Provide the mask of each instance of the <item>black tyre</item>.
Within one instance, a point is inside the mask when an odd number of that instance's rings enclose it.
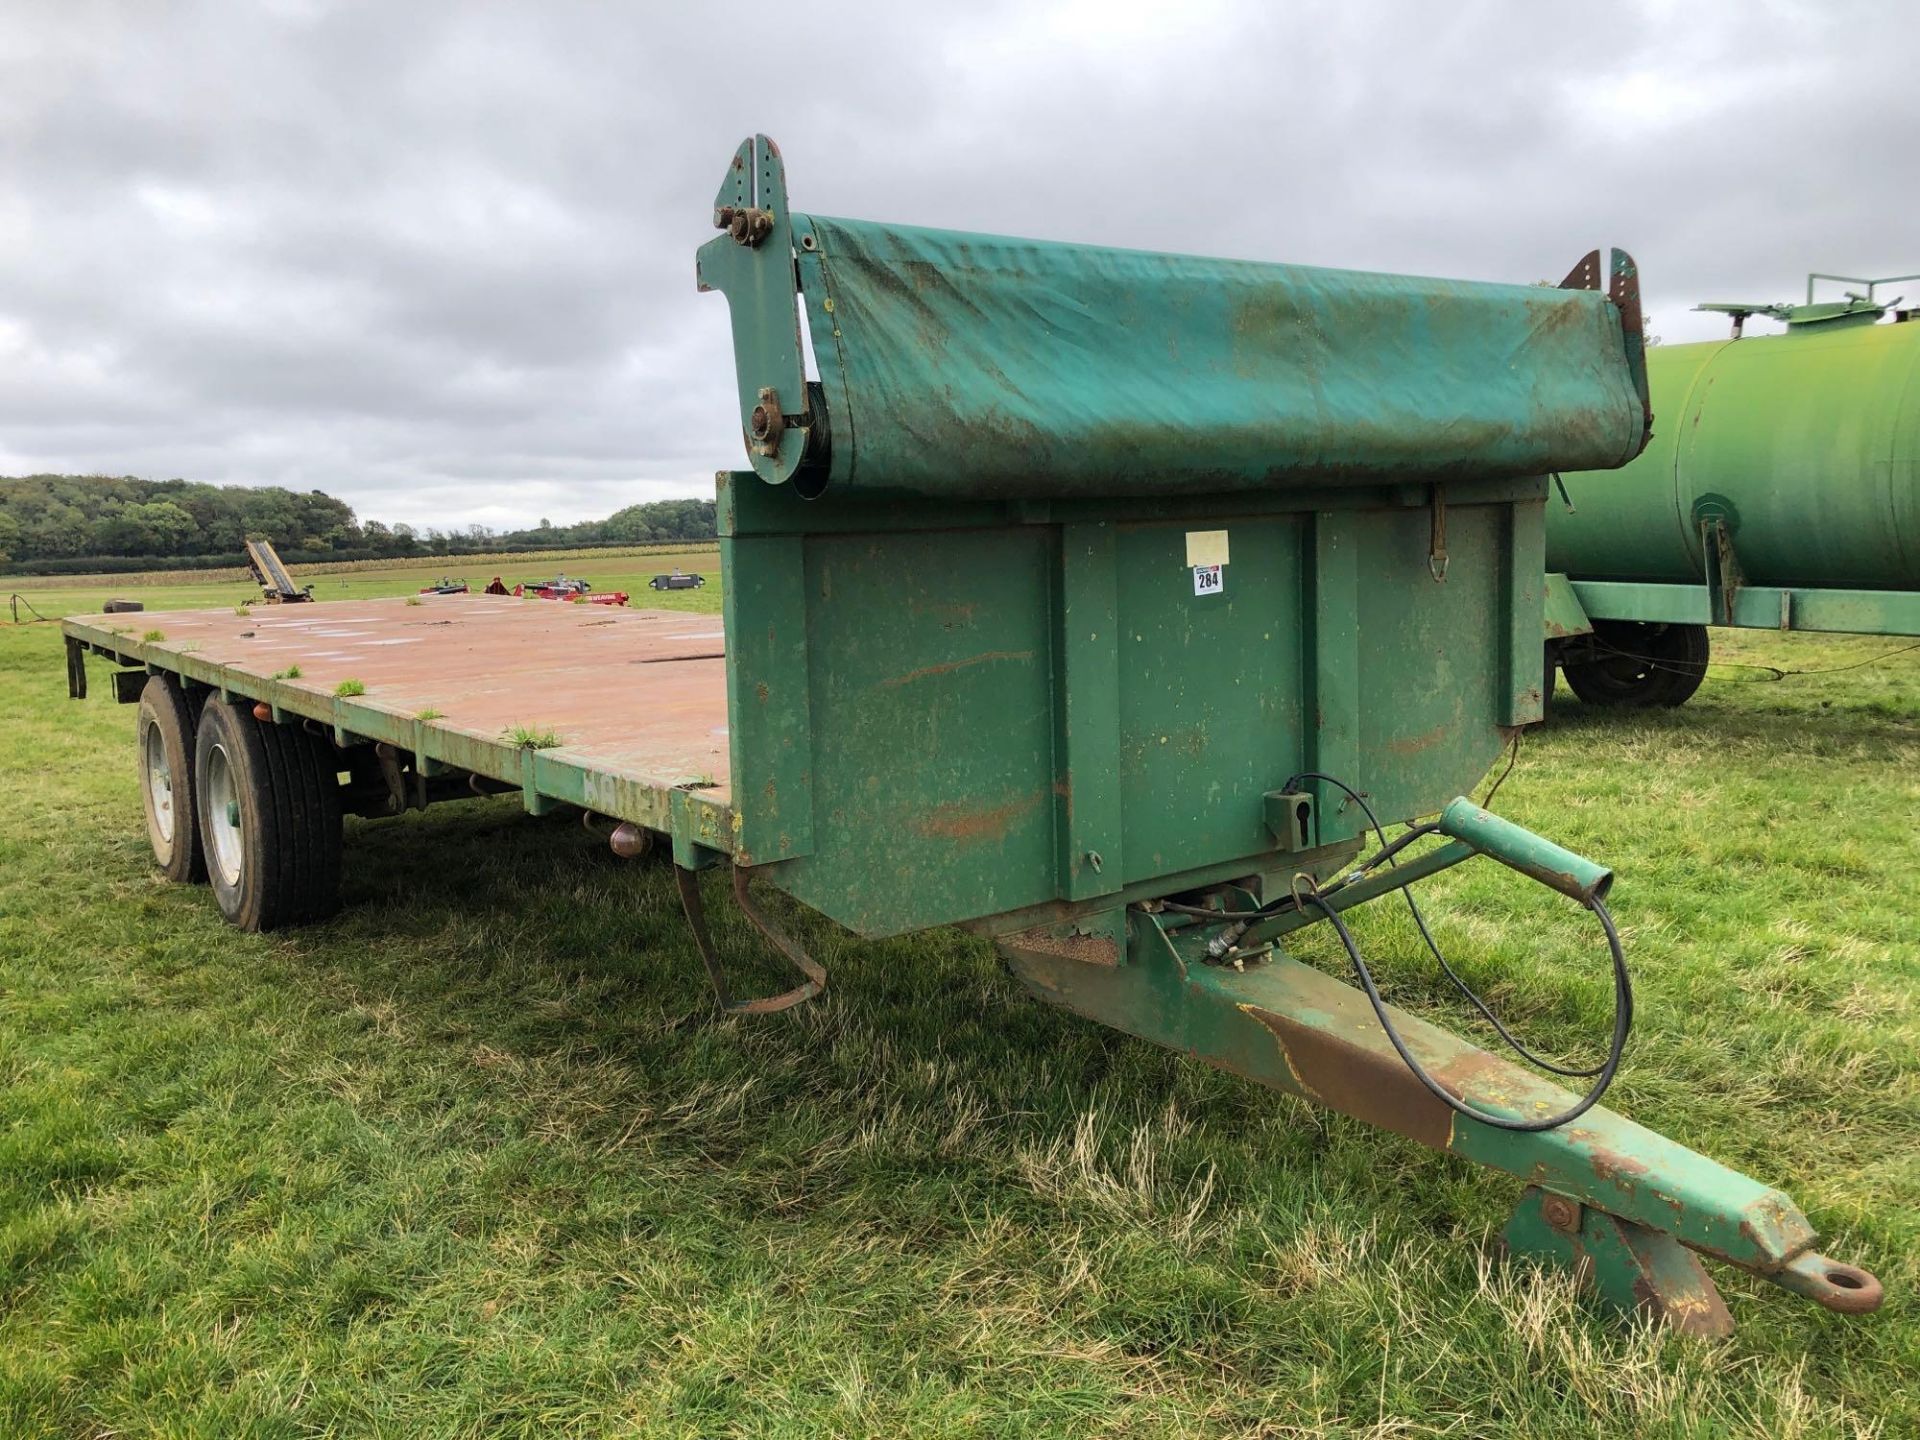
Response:
[[[270,751],[278,746],[289,799],[289,814],[292,824],[291,844],[295,854],[295,896],[288,919],[290,923],[307,923],[327,919],[338,910],[343,844],[338,774],[339,753],[330,740],[296,725],[263,727]]]
[[[223,917],[241,929],[258,932],[275,928],[286,919],[290,891],[280,839],[278,807],[260,724],[248,713],[215,697],[204,706],[196,738],[196,803],[209,880]]]
[[[223,916],[241,929],[260,932],[323,918],[337,907],[340,868],[341,812],[330,744],[298,728],[277,726],[255,719],[250,707],[227,704],[211,699],[202,714],[196,742],[197,809],[208,877]]]
[[[157,862],[168,879],[180,884],[205,880],[206,874],[194,796],[195,716],[178,683],[169,675],[155,675],[146,681],[139,700],[136,726],[138,759],[147,832]]]
[[[1687,624],[1667,626],[1671,646],[1668,663],[1672,678],[1665,704],[1671,706],[1682,705],[1696,693],[1705,679],[1710,658],[1710,640],[1707,626]]]
[[[1586,705],[1619,707],[1673,707],[1684,703],[1696,692],[1704,678],[1709,658],[1709,640],[1705,626],[1627,621],[1596,621],[1593,635],[1578,646],[1561,650],[1560,668],[1574,694]]]

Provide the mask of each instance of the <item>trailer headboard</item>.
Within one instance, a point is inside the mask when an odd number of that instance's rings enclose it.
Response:
[[[1544,475],[1574,462],[1617,466],[1639,451],[1646,433],[1631,262],[1616,254],[1613,296],[1599,293],[1597,252],[1560,289],[1426,280],[1002,239],[788,214],[778,151],[762,138],[741,146],[714,210],[727,232],[701,248],[700,281],[729,298],[749,469],[720,476],[735,860],[864,935],[966,921],[1000,929],[1247,877],[1321,873],[1352,851],[1365,819],[1326,774],[1364,791],[1384,818],[1431,814],[1480,778],[1513,728],[1541,716]],[[796,304],[804,302],[821,378],[808,381]]]

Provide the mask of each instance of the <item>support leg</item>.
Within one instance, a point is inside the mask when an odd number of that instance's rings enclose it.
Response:
[[[707,928],[697,872],[676,864],[676,880],[689,925],[720,1008],[728,1014],[761,1015],[785,1010],[824,993],[827,983],[826,971],[806,953],[805,949],[753,903],[748,888],[748,870],[731,865],[733,895],[744,914],[779,953],[806,978],[800,984],[780,994],[747,1001],[734,1001],[724,967]]]
[[[1623,1311],[1643,1310],[1681,1332],[1706,1338],[1724,1338],[1732,1333],[1734,1323],[1719,1292],[1697,1255],[1667,1235],[1530,1185],[1501,1236],[1508,1254],[1554,1264],[1578,1274],[1603,1301]]]

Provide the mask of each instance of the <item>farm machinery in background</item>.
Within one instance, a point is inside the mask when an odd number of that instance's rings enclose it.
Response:
[[[1879,287],[1920,280],[1920,274],[1870,280],[1814,274],[1802,304],[1707,303],[1696,308],[1730,315],[1732,335],[1726,340],[1655,348],[1647,354],[1655,433],[1644,453],[1617,472],[1567,472],[1547,515],[1547,678],[1556,663],[1576,696],[1590,705],[1679,706],[1698,689],[1710,660],[1708,625],[1920,637],[1920,323],[1899,298],[1880,299]],[[1865,286],[1834,301],[1814,302],[1821,279]],[[1783,323],[1785,334],[1743,338],[1747,321],[1757,315]]]
[[[510,592],[516,597],[552,600],[608,606],[626,606],[629,602],[628,592],[622,591],[594,593],[589,582],[561,574],[549,580],[516,584]]]
[[[264,539],[248,539],[245,543],[248,567],[254,579],[262,588],[262,600],[267,603],[305,603],[314,601],[313,585],[298,586],[270,542]]]

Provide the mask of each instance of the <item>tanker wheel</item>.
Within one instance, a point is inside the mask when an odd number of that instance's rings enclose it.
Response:
[[[140,694],[136,724],[137,753],[147,834],[156,860],[168,880],[178,883],[199,882],[207,877],[196,816],[194,776],[195,728],[193,711],[177,682],[169,675],[155,675],[147,680]]]
[[[1702,625],[1609,620],[1594,621],[1594,634],[1576,651],[1562,651],[1560,668],[1574,694],[1585,704],[1606,707],[1676,707],[1691,697],[1703,681],[1710,656],[1707,629]]]
[[[336,908],[340,869],[341,815],[333,761],[320,753],[321,741],[299,729],[257,721],[249,706],[227,704],[214,697],[204,706],[196,740],[197,810],[209,881],[224,918],[243,930],[264,931],[326,917]]]

